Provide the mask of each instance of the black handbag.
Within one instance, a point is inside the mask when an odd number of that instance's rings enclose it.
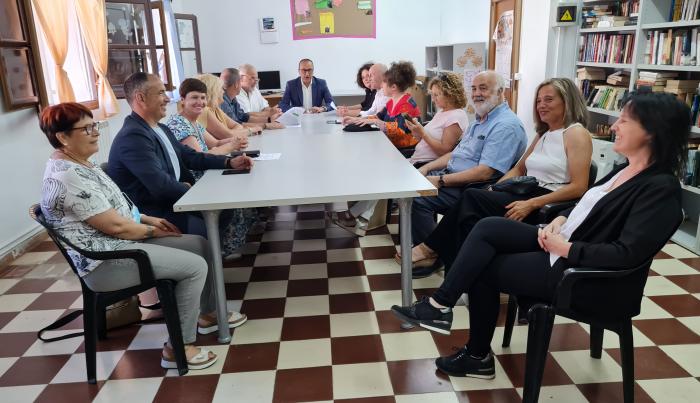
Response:
[[[533,176],[516,176],[491,185],[491,190],[505,192],[515,195],[523,196],[531,194],[539,187],[539,181]]]

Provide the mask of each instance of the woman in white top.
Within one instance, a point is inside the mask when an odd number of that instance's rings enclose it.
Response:
[[[462,135],[468,127],[468,117],[464,109],[467,103],[465,91],[460,76],[454,73],[444,73],[432,80],[429,85],[433,102],[439,111],[435,114],[430,122],[424,127],[413,120],[406,121],[406,125],[414,136],[421,140],[415,147],[415,151],[409,160],[417,168],[453,150]]]
[[[467,188],[453,208],[440,222],[433,232],[411,250],[414,264],[413,278],[429,276],[444,266],[449,270],[463,242],[476,223],[484,217],[501,216],[518,221],[522,221],[546,204],[579,198],[588,188],[592,149],[592,140],[586,128],[588,113],[583,96],[571,80],[564,78],[554,78],[539,84],[534,105],[534,116],[537,134],[519,162],[498,181],[502,182],[513,177],[526,175],[535,177],[540,185],[529,194],[521,195],[487,189]]]
[[[631,269],[640,266],[654,257],[676,230],[682,219],[680,178],[687,155],[687,144],[691,120],[689,108],[670,94],[658,93],[633,94],[627,100],[619,118],[612,128],[616,135],[613,150],[627,158],[628,163],[616,169],[587,191],[577,206],[564,212],[543,228],[499,217],[490,217],[479,221],[463,244],[453,267],[438,290],[433,295],[407,307],[393,306],[392,311],[402,319],[444,334],[449,334],[452,320],[451,308],[465,291],[469,297],[469,341],[455,354],[435,360],[438,369],[452,376],[466,376],[490,379],[495,377],[494,358],[490,348],[499,312],[499,293],[503,292],[537,300],[551,301],[565,270],[571,267],[584,267],[610,271]],[[600,291],[582,301],[574,296],[571,303],[575,310],[596,317],[622,317],[639,313],[640,294],[636,296],[614,279],[597,279],[591,286]],[[634,281],[645,281],[647,272],[640,270],[639,277],[629,278]]]

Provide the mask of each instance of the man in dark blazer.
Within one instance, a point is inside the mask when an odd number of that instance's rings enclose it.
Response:
[[[293,80],[287,82],[283,97],[278,106],[284,112],[293,107],[303,107],[307,112],[314,113],[319,113],[335,109],[333,99],[325,80],[314,77],[313,74],[314,69],[313,62],[309,59],[302,59],[299,63],[299,77]]]
[[[195,182],[190,170],[222,169],[231,168],[236,169],[252,167],[252,161],[247,155],[233,158],[197,152],[177,141],[168,127],[158,122],[166,115],[166,107],[170,100],[166,94],[164,84],[158,76],[139,72],[128,77],[124,84],[126,98],[132,110],[131,114],[125,118],[123,126],[113,141],[110,152],[107,173],[120,188],[143,213],[168,219],[184,233],[206,236],[206,231],[203,220],[198,213],[173,213],[173,205]]]

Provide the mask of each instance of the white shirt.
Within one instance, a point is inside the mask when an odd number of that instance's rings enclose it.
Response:
[[[571,127],[582,125],[579,123],[574,123],[570,127],[545,132],[539,139],[532,152],[525,162],[527,175],[536,177],[540,183],[540,186],[553,191],[557,190],[565,184],[570,182],[570,177],[568,167],[568,160],[564,144],[564,138],[565,132]]]
[[[263,97],[261,93],[256,86],[249,94],[243,88],[239,93],[236,98],[243,111],[247,113],[254,112],[261,112],[264,108],[270,107],[268,101]]]
[[[594,187],[588,190],[571,212],[565,223],[561,227],[560,234],[567,242],[571,236],[587,217],[595,205],[609,192],[610,188],[622,171],[621,170],[607,182],[599,186]],[[550,253],[550,265],[553,266],[556,261],[560,256]]]
[[[373,103],[369,109],[365,111],[361,111],[360,114],[361,117],[365,117],[375,115],[380,112],[384,109],[389,99],[389,97],[385,95],[382,89],[378,89],[376,93]]]
[[[156,134],[157,134],[164,145],[168,154],[171,164],[174,170],[176,180],[179,181],[181,172],[180,171],[180,167],[178,159],[174,149],[170,141],[164,131],[158,126],[152,128]]]
[[[309,111],[313,106],[312,90],[313,78],[312,80],[308,86],[309,87],[305,86],[303,82],[301,84],[303,96],[303,108],[307,111]]]

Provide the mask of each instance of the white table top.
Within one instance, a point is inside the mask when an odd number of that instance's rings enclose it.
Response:
[[[221,175],[222,170],[209,170],[174,206],[174,211],[196,211],[251,207],[273,206],[416,197],[437,194],[437,189],[408,162],[381,131],[344,133],[341,125],[326,123],[337,118],[333,112],[324,114],[303,116],[301,127],[291,127],[280,130],[268,131],[259,136],[250,137],[249,149],[259,149],[263,154],[281,153],[280,160],[256,161],[251,173],[239,175]]]

